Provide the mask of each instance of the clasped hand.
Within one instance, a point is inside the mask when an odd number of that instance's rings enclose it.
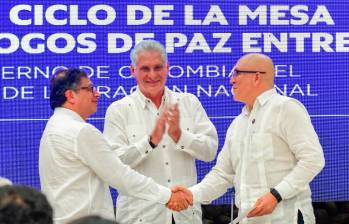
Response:
[[[171,193],[172,191],[171,197],[167,204],[165,205],[170,209],[176,211],[180,211],[188,208],[188,207],[193,205],[193,196],[190,190],[183,186],[176,186],[171,188]]]

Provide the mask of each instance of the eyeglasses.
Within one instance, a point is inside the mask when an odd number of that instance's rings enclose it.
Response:
[[[266,72],[260,71],[245,70],[241,70],[235,69],[232,71],[232,76],[235,77],[239,76],[241,74],[253,74],[257,73],[266,74]]]
[[[96,87],[92,86],[94,85],[88,85],[90,86],[80,87],[75,90],[82,90],[80,89],[86,90],[92,93],[98,92],[97,91]]]

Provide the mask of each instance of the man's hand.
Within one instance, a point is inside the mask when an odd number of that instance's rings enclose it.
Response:
[[[161,114],[157,120],[157,121],[151,135],[151,142],[156,145],[158,145],[161,140],[163,136],[165,131],[167,118],[167,113],[165,108],[165,111]]]
[[[172,193],[171,197],[168,203],[167,202],[167,207],[172,210],[176,211],[180,211],[188,208],[189,204],[191,207],[193,204],[193,197],[191,191],[190,191],[186,188],[182,186],[176,186],[171,189]]]
[[[269,191],[268,193],[259,198],[254,206],[254,209],[246,216],[248,217],[263,216],[261,215],[271,214],[277,205],[277,200]]]
[[[173,140],[176,144],[178,142],[181,135],[180,122],[180,114],[179,110],[178,103],[177,103],[172,106],[171,106],[167,112],[167,122],[169,126],[168,133],[169,135]]]

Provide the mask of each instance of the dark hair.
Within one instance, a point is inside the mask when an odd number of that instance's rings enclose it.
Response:
[[[69,223],[70,224],[116,224],[116,222],[114,221],[105,219],[99,216],[93,215],[89,216],[88,216],[77,219]]]
[[[76,68],[73,68],[69,69],[61,69],[56,71],[51,80],[50,85],[50,105],[52,109],[54,109],[61,106],[66,102],[65,91],[69,90],[70,89],[76,89],[79,85],[82,77],[87,77],[87,75],[83,70]]]
[[[53,224],[53,212],[52,208],[44,195],[39,191],[33,188],[26,186],[16,185],[18,186],[6,186],[0,187],[0,223],[3,224]]]

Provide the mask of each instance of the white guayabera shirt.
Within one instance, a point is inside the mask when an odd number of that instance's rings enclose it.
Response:
[[[305,223],[315,223],[315,220],[311,203],[311,194],[309,183],[321,170],[324,165],[324,158],[321,145],[311,123],[310,117],[302,104],[297,100],[277,94],[274,88],[263,93],[256,100],[250,113],[244,106],[241,114],[234,120],[227,131],[225,143],[222,150],[219,154],[216,165],[201,183],[191,188],[194,196],[194,201],[209,203],[226,192],[227,188],[235,186],[235,203],[241,213],[253,206],[258,198],[270,191],[270,188],[275,188],[280,194],[283,200],[278,204],[272,214],[253,218],[246,218],[240,223],[245,224],[257,223],[264,224],[297,223],[298,209],[302,212]]]
[[[218,145],[218,139],[216,130],[199,101],[194,95],[185,93],[176,93],[166,88],[163,96],[161,105],[159,109],[137,89],[134,93],[114,103],[108,108],[105,121],[104,134],[108,141],[120,156],[121,160],[139,172],[153,179],[161,185],[169,187],[177,185],[191,186],[197,183],[197,176],[195,160],[212,161],[215,157]],[[163,205],[134,197],[133,198],[122,193],[118,195],[116,217],[118,222],[122,224],[144,223],[159,224],[168,224],[172,223],[172,214],[177,224],[198,223],[202,223],[201,211],[201,207],[198,203],[184,211],[173,213]],[[177,145],[166,132],[157,147],[153,149],[149,144],[149,138],[158,117],[161,113],[165,106],[168,106],[179,103],[181,136]]]
[[[71,110],[63,108],[56,108],[53,115],[49,120],[47,124],[40,143],[39,166],[40,179],[42,191],[45,193],[54,210],[54,219],[55,223],[66,223],[72,220],[83,216],[92,215],[100,215],[105,218],[114,219],[112,200],[108,184],[112,186],[124,194],[128,194],[140,198],[156,202],[164,206],[169,199],[171,193],[169,189],[157,184],[152,180],[138,173],[122,163],[114,151],[113,152],[100,131],[93,126],[87,123],[76,113]]]

